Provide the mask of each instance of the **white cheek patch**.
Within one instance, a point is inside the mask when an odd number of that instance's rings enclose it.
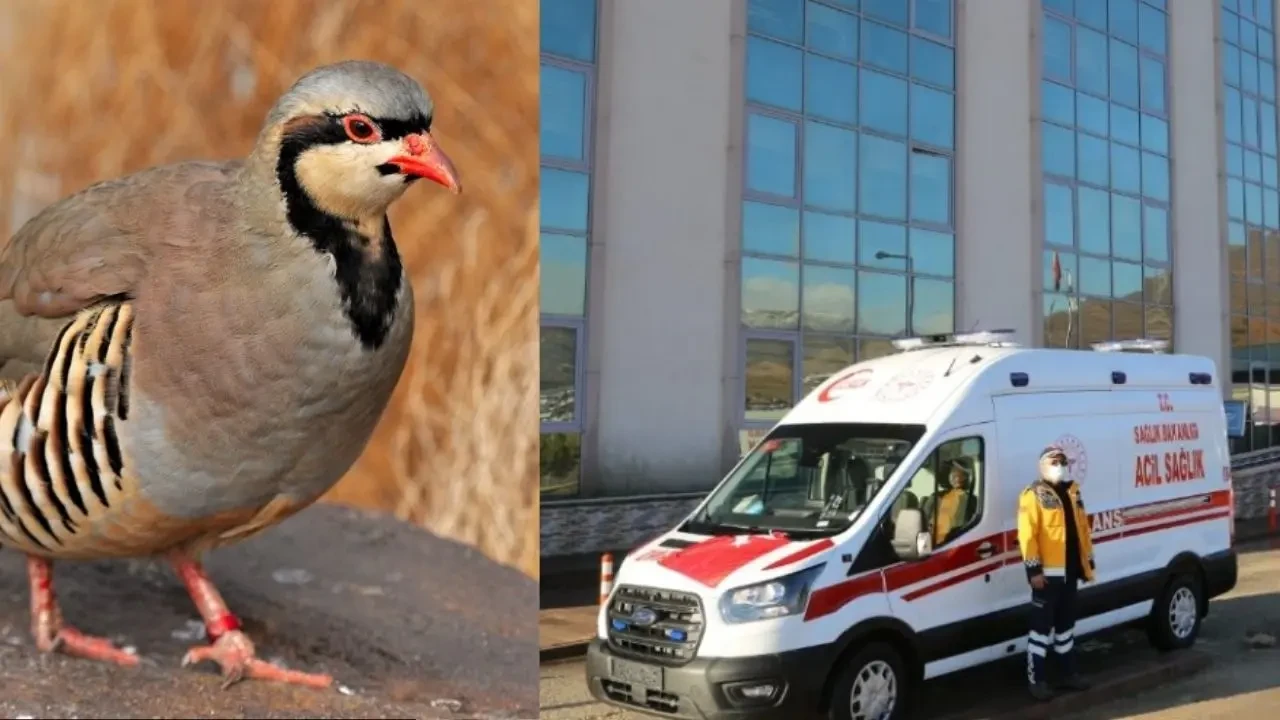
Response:
[[[315,146],[302,153],[296,162],[295,171],[303,188],[321,210],[342,217],[357,217],[382,210],[404,192],[405,184],[399,175],[384,176],[376,168],[397,154],[399,144],[387,142],[368,145],[349,143]]]

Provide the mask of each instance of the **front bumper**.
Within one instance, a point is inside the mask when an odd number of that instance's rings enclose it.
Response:
[[[617,654],[602,640],[596,639],[587,648],[586,679],[592,694],[597,700],[619,707],[665,717],[693,720],[801,720],[817,712],[820,706],[822,686],[828,674],[831,659],[828,647],[809,648],[777,654],[738,658],[698,658],[680,667],[661,666],[661,688],[645,688],[615,679],[611,671],[612,659],[631,660]],[[753,684],[757,682],[773,684],[779,688],[771,700],[750,701],[735,693],[739,683]]]

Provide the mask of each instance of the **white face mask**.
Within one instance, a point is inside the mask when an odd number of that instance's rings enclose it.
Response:
[[[1054,483],[1060,483],[1066,476],[1066,467],[1059,465],[1054,465],[1047,468],[1045,475],[1045,479]]]

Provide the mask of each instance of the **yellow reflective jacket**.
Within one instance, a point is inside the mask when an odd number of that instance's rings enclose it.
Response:
[[[1067,554],[1066,546],[1067,538],[1066,516],[1058,495],[1049,483],[1040,480],[1026,487],[1020,495],[1017,520],[1018,541],[1029,578],[1042,573],[1047,577],[1065,577]],[[1096,567],[1094,562],[1090,523],[1076,484],[1068,485],[1067,494],[1072,502],[1084,581],[1093,581]]]

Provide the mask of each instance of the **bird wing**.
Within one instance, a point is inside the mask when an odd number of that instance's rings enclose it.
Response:
[[[26,223],[0,251],[0,301],[11,299],[18,314],[51,318],[68,316],[111,296],[133,296],[148,269],[148,264],[157,243],[172,242],[189,223],[174,221],[177,213],[199,214],[201,201],[233,182],[240,163],[190,162],[153,168],[115,180],[99,183],[53,204]]]

